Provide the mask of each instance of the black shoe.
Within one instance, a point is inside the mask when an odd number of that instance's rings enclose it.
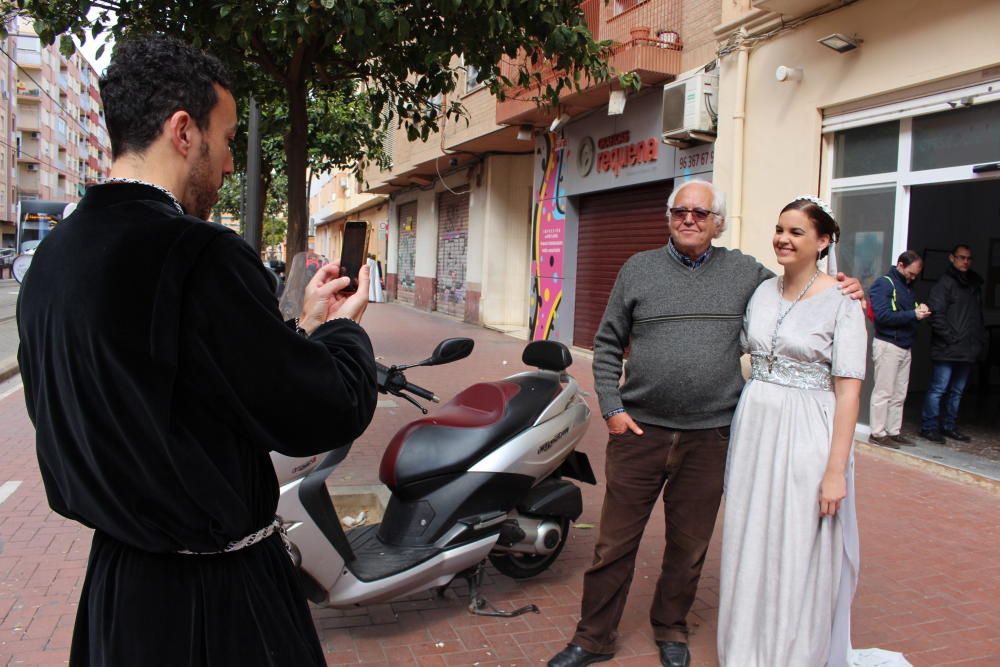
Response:
[[[944,444],[945,440],[941,433],[936,430],[922,430],[918,433],[920,437],[929,441],[940,444]]]
[[[686,643],[673,641],[657,641],[660,651],[661,664],[665,667],[689,667],[691,660],[690,652]]]
[[[889,436],[878,436],[870,435],[869,439],[871,443],[884,447],[894,449],[899,449],[899,445],[894,442]]]
[[[603,654],[590,652],[575,644],[569,644],[567,647],[557,654],[547,663],[548,667],[581,667],[592,664],[611,660],[614,657],[612,653]]]
[[[889,436],[889,439],[899,445],[910,446],[914,445],[913,441],[906,437],[901,434],[898,434]]]
[[[943,436],[949,439],[962,442],[970,442],[972,438],[956,430],[943,430],[942,433]]]

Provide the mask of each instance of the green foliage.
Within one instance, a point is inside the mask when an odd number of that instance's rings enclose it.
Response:
[[[219,199],[213,211],[213,214],[228,214],[239,217],[242,212],[242,182],[240,176],[232,176],[224,180],[223,184],[219,192]]]
[[[594,42],[576,0],[17,0],[0,3],[0,9],[21,10],[35,19],[36,30],[44,43],[52,43],[59,35],[70,34],[82,42],[109,30],[117,41],[131,33],[156,31],[174,34],[217,55],[227,64],[235,79],[237,98],[244,102],[251,91],[265,111],[264,134],[274,144],[264,148],[271,167],[289,175],[289,242],[291,253],[304,249],[307,220],[305,181],[307,168],[354,164],[360,169],[367,160],[383,161],[381,137],[386,130],[401,125],[412,140],[426,140],[442,118],[461,118],[464,109],[454,100],[441,110],[432,103],[436,96],[454,92],[458,81],[451,64],[454,56],[463,55],[466,64],[478,67],[479,77],[501,99],[509,85],[538,90],[538,103],[557,103],[561,90],[610,78],[605,45]],[[501,61],[514,59],[522,65],[501,76]],[[549,63],[565,74],[548,79]]]

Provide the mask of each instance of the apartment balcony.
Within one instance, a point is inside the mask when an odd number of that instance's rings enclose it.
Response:
[[[18,192],[25,194],[38,194],[40,190],[40,183],[39,170],[36,165],[35,169],[23,167],[19,169],[17,183]]]
[[[25,84],[24,82],[18,81],[16,86],[17,92],[17,99],[18,103],[32,103],[37,104],[41,102],[41,90],[37,86]]]
[[[90,99],[89,94],[81,94],[79,97],[79,101],[78,105],[79,109],[83,112],[89,112],[92,108],[92,104]]]
[[[480,156],[492,153],[533,153],[534,142],[517,139],[519,128],[496,124],[496,98],[485,88],[478,88],[465,93],[456,92],[459,101],[467,111],[468,117],[458,121],[442,119],[440,131],[431,134],[426,142],[409,142],[404,131],[395,131],[391,144],[392,168],[385,172],[370,164],[363,177],[368,184],[367,192],[375,194],[389,194],[402,188],[427,185],[450,172],[471,168],[480,161]]]
[[[608,61],[614,74],[635,73],[644,86],[660,84],[675,78],[681,72],[681,52],[683,45],[680,34],[682,0],[586,0],[580,5],[595,41],[611,40],[612,44]],[[559,73],[548,61],[529,67],[529,71],[540,73],[541,83],[528,88],[517,88],[507,91],[507,99],[497,104],[496,123],[510,125],[545,125],[556,115],[554,110],[539,109],[536,100]],[[611,87],[610,83],[584,85],[582,90],[564,90],[559,97],[562,111],[572,116],[608,103]],[[505,60],[501,64],[501,74],[512,80],[516,80],[521,61]]]
[[[26,133],[20,144],[17,159],[19,163],[38,163],[41,153],[40,140],[28,138]]]
[[[36,69],[41,68],[41,52],[28,49],[18,49],[17,51],[16,61],[18,66],[25,68],[29,68]]]

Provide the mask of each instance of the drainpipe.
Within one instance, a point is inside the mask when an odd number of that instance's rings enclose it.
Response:
[[[747,35],[745,28],[740,30],[741,44],[737,52],[737,68],[736,101],[733,113],[733,165],[732,184],[730,188],[730,208],[728,220],[731,231],[731,247],[742,248],[742,226],[744,154],[744,142],[749,53],[749,49],[742,41]]]

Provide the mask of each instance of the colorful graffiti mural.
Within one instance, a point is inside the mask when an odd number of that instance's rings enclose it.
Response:
[[[554,329],[563,295],[565,235],[566,219],[562,196],[561,177],[563,160],[562,141],[556,134],[550,133],[545,136],[546,149],[542,164],[542,175],[533,210],[530,312],[529,326],[533,340],[547,340]]]

